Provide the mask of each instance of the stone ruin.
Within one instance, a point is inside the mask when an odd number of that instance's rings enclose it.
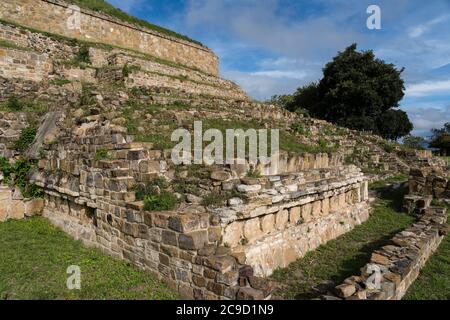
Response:
[[[29,27],[45,29],[42,22],[48,20],[45,7],[68,4],[63,1],[37,1],[33,19],[28,19],[27,10],[16,11],[17,6],[30,7],[30,0],[7,0],[0,3],[0,38],[15,45],[0,48],[0,102],[14,96],[47,102],[53,108],[40,118],[37,138],[25,155],[37,164],[29,179],[43,190],[45,196],[42,200],[14,199],[15,192],[4,186],[0,191],[0,220],[41,214],[73,237],[114,257],[130,262],[139,268],[153,273],[186,298],[205,299],[270,299],[277,285],[267,279],[276,268],[285,267],[308,252],[345,233],[370,217],[368,182],[380,176],[367,177],[357,166],[345,162],[346,156],[353,155],[357,146],[364,144],[366,149],[358,151],[359,162],[369,158],[384,168],[387,174],[409,171],[411,165],[430,157],[416,153],[405,156],[399,151],[390,155],[380,147],[380,138],[343,129],[340,136],[331,134],[326,138],[340,147],[333,152],[297,154],[282,152],[280,164],[274,171],[258,164],[259,177],[251,177],[249,165],[228,165],[205,168],[207,175],[193,173],[202,194],[219,193],[230,195],[221,206],[206,206],[198,195],[188,194],[175,210],[158,212],[145,210],[133,187],[162,177],[173,186],[178,181],[188,181],[189,168],[172,164],[170,150],[158,148],[154,143],[137,141],[137,135],[129,133],[118,113],[135,92],[147,91],[135,98],[151,106],[183,102],[191,108],[170,113],[170,117],[180,126],[195,118],[237,119],[244,121],[263,121],[286,131],[298,120],[313,134],[308,137],[297,137],[305,143],[318,142],[320,133],[332,127],[324,121],[303,118],[276,107],[251,101],[237,85],[217,76],[217,62],[212,51],[190,44],[187,53],[179,48],[188,45],[175,39],[153,40],[163,48],[168,48],[162,56],[151,57],[152,49],[140,45],[142,34],[126,28],[128,40],[119,32],[127,25],[120,25],[117,38],[104,40],[111,47],[90,43],[88,50],[90,65],[72,64],[81,46]],[[373,263],[381,261],[384,269],[390,264],[403,266],[404,257],[412,250],[420,261],[438,246],[437,224],[445,223],[442,211],[427,209],[421,221],[398,237],[402,243],[400,248],[385,248],[374,254]],[[10,159],[22,157],[12,146],[30,120],[24,112],[0,112],[0,154]],[[340,298],[364,297],[357,277],[339,288]],[[401,288],[407,288],[415,276],[400,268],[398,273],[388,275]],[[115,22],[93,12],[90,22],[110,27]],[[428,236],[424,252],[415,250],[423,232]],[[400,297],[406,289],[397,289],[393,294],[378,294],[378,298]],[[90,101],[88,113],[78,107],[83,99]],[[87,82],[95,89],[86,94],[82,86]],[[100,149],[109,156],[100,160],[96,155]],[[85,39],[86,35],[58,33],[58,26],[56,33]],[[90,37],[99,38],[93,30],[87,29]],[[428,189],[426,180],[421,186]],[[442,185],[431,181],[432,186]]]

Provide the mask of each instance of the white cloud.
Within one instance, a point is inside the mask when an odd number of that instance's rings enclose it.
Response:
[[[237,71],[225,71],[224,76],[229,79],[231,79],[237,83],[252,97],[258,100],[265,100],[276,94],[289,94],[296,90],[300,85],[299,80],[294,78],[280,78],[271,76],[263,73],[248,73]]]
[[[450,15],[446,14],[448,15],[443,15],[435,18],[423,24],[421,24],[410,29],[409,36],[412,38],[416,38],[421,36],[426,32],[427,32],[432,29],[433,26],[437,25],[446,21],[450,18]]]
[[[417,84],[410,85],[406,89],[406,97],[418,97],[430,95],[443,94],[449,94],[450,90],[450,80],[446,80],[444,81],[429,81]]]

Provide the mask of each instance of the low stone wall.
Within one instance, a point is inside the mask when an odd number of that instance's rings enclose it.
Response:
[[[172,88],[194,94],[201,95],[203,94],[222,97],[230,99],[238,99],[245,100],[249,98],[240,89],[236,88],[233,90],[229,90],[206,82],[204,83],[191,80],[187,78],[172,77],[165,74],[161,74],[153,72],[135,71],[130,74],[126,79],[125,83],[127,87],[131,88],[136,87],[163,87]]]
[[[361,275],[349,277],[340,285],[336,287],[336,295],[340,298],[350,300],[400,300],[406,293],[410,286],[418,276],[421,269],[425,264],[428,259],[436,250],[449,229],[446,224],[447,218],[446,208],[432,208],[425,209],[423,214],[417,222],[411,227],[399,233],[391,239],[391,243],[374,252],[369,263],[363,267]],[[325,296],[324,299],[335,299],[335,297]]]
[[[51,61],[46,54],[40,54],[24,50],[5,48],[0,47],[0,76],[8,78],[18,78],[26,80],[41,81],[47,77],[52,70],[53,65],[52,65]]]
[[[3,222],[9,219],[22,219],[26,217],[30,217],[34,215],[39,215],[43,212],[44,200],[42,199],[23,199],[23,197],[17,197],[14,192],[10,187],[6,186],[0,185],[0,222]]]
[[[450,177],[448,171],[442,167],[430,166],[424,166],[419,168],[415,168],[410,171],[409,188],[409,194],[413,196],[413,195],[424,196],[429,196],[434,197],[438,199],[450,199]]]

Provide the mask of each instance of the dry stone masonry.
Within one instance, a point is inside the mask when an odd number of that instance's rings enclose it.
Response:
[[[193,67],[213,75],[218,76],[218,58],[211,50],[195,43],[161,34],[155,31],[135,26],[103,14],[82,8],[81,13],[81,28],[67,28],[67,21],[74,14],[72,10],[67,10],[70,4],[64,1],[56,0],[9,0],[0,2],[0,19],[11,21],[33,28],[69,37],[91,42],[99,42],[134,50],[152,55],[163,59]]]
[[[44,115],[27,111],[3,110],[0,114],[0,155],[13,162],[25,156],[36,164],[28,179],[44,190],[44,199],[21,199],[16,191],[4,185],[0,189],[0,221],[40,214],[75,238],[112,256],[128,261],[141,269],[154,273],[184,297],[199,299],[270,299],[277,285],[266,278],[277,268],[284,267],[319,246],[347,232],[368,219],[370,214],[368,182],[386,173],[408,172],[415,164],[436,166],[435,159],[426,154],[403,154],[401,148],[390,153],[382,148],[385,141],[378,137],[332,126],[324,121],[302,117],[275,106],[252,101],[239,86],[218,76],[218,59],[210,50],[196,43],[137,27],[102,14],[82,9],[82,30],[65,29],[68,2],[56,0],[9,0],[0,2],[0,101],[2,105],[12,98],[46,104],[49,109]],[[176,166],[171,162],[171,150],[157,145],[157,135],[174,127],[191,128],[193,120],[214,120],[226,124],[243,123],[278,129],[310,150],[295,152],[281,151],[278,166],[220,165],[196,167]],[[345,298],[358,297],[399,298],[417,275],[417,269],[437,246],[441,238],[437,231],[444,222],[444,211],[429,208],[431,197],[404,206],[417,208],[422,217],[413,227],[396,237],[397,248],[385,248],[374,254],[375,263],[386,262],[381,269],[394,268],[384,275],[397,284],[392,295],[392,285],[385,283],[388,293],[365,293],[359,281],[348,280],[338,295]],[[161,211],[146,211],[134,187],[157,180],[165,181],[179,200],[175,210]],[[411,171],[410,192],[435,196],[447,196],[449,178],[426,168],[419,172]],[[13,147],[21,133],[32,122],[38,125],[37,136],[26,152],[20,153]],[[363,168],[367,158],[380,172],[369,177],[351,162]],[[192,173],[198,193],[176,191],[174,186],[187,186]],[[204,203],[207,197],[219,197],[219,203]],[[302,126],[304,132],[294,132],[293,125]],[[316,148],[324,143],[331,148]]]
[[[361,269],[361,274],[349,277],[344,282],[335,289],[337,298],[349,300],[400,300],[405,294],[407,290],[418,276],[421,269],[429,258],[439,246],[443,238],[448,234],[449,230],[448,225],[446,225],[447,217],[446,209],[431,207],[424,210],[418,221],[411,227],[399,233],[392,238],[391,243],[372,253],[371,261]],[[331,296],[324,296],[323,299],[336,299]]]

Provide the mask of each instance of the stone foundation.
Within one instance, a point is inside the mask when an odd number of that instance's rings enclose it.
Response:
[[[43,210],[44,203],[43,199],[30,199],[16,198],[14,194],[14,190],[6,186],[0,186],[0,223],[10,219],[22,219],[36,215],[40,215]]]

